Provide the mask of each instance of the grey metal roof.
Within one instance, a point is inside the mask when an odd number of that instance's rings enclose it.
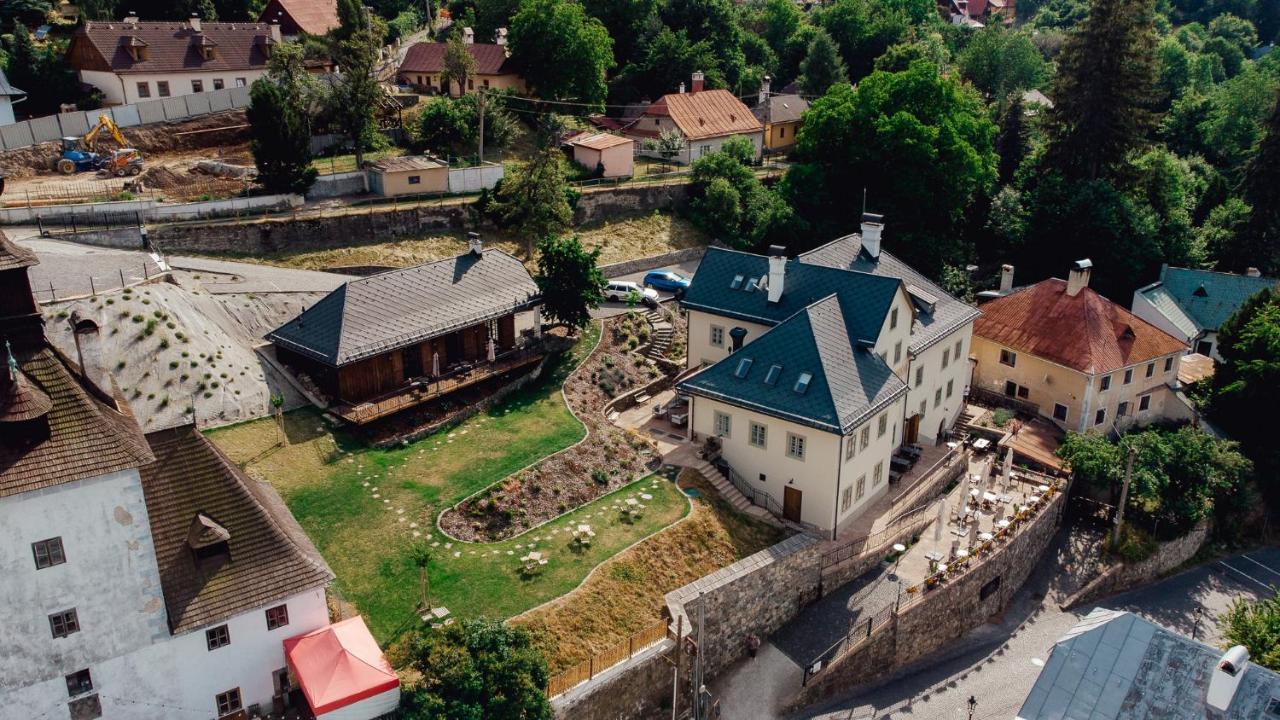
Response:
[[[1280,281],[1273,278],[1258,277],[1204,270],[1163,266],[1160,281],[1138,291],[1150,299],[1181,331],[1185,322],[1179,323],[1177,315],[1183,315],[1195,323],[1196,329],[1187,335],[1194,336],[1201,330],[1216,330],[1251,296],[1264,289],[1280,286]],[[1167,303],[1176,303],[1181,312],[1176,314],[1166,311]]]
[[[875,342],[894,298],[902,284],[899,279],[791,260],[787,262],[783,293],[779,302],[770,303],[764,289],[750,289],[753,279],[757,281],[768,275],[768,256],[712,247],[704,256],[682,301],[685,307],[709,312],[728,317],[766,325],[776,325],[817,301],[832,295],[838,296],[849,336],[855,341]]]
[[[1199,334],[1201,329],[1195,319],[1185,311],[1174,296],[1160,282],[1149,285],[1137,291],[1154,306],[1179,332],[1186,339],[1194,338]]]
[[[859,346],[849,333],[849,326],[838,297],[833,294],[805,307],[746,346],[680,384],[681,391],[714,399],[831,432],[845,433],[904,394],[908,389],[877,354]],[[804,392],[796,392],[797,382],[805,372],[813,376]],[[782,366],[774,384],[765,382],[773,365]],[[739,369],[746,358],[751,360],[749,370],[742,374]]]
[[[294,318],[265,336],[273,343],[330,365],[339,366],[404,347],[512,312],[532,307],[541,301],[538,288],[521,261],[499,250],[484,250],[481,255],[467,253],[456,257],[349,281]]]
[[[765,102],[757,105],[752,111],[756,118],[763,123],[777,123],[798,121],[809,107],[809,102],[797,94],[770,95]]]
[[[798,258],[801,262],[848,269],[901,280],[911,288],[917,288],[936,300],[931,312],[925,303],[917,302],[917,313],[912,327],[910,351],[917,354],[932,345],[959,327],[981,315],[979,310],[949,294],[935,283],[898,258],[882,250],[877,260],[862,252],[861,234],[851,234],[802,254]]]
[[[1204,700],[1213,670],[1222,655],[1222,651],[1170,631],[1130,613],[1097,608],[1056,643],[1037,680],[1017,715],[1018,720],[1147,720],[1154,717],[1169,720],[1201,720],[1211,716]],[[1223,720],[1261,720],[1280,717],[1267,712],[1271,699],[1280,695],[1280,675],[1250,662]]]
[[[10,84],[9,80],[2,70],[0,70],[0,96],[24,96],[28,94],[26,91],[16,88]]]

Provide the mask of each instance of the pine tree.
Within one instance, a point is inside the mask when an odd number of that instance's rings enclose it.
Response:
[[[12,46],[10,50],[7,71],[7,76],[12,85],[29,93],[38,93],[41,87],[40,76],[45,57],[35,46],[29,31],[23,23],[15,21]]]
[[[1067,177],[1094,179],[1106,176],[1133,149],[1143,144],[1155,126],[1156,117],[1152,110],[1154,100],[1159,97],[1156,87],[1156,34],[1153,23],[1155,0],[1092,0],[1088,17],[1069,36],[1058,57],[1058,70],[1052,95],[1055,105],[1051,113],[1048,160],[1051,168],[1061,170]]]
[[[1011,181],[1029,150],[1029,130],[1025,121],[1025,107],[1020,93],[1014,92],[1009,98],[999,122],[999,133],[996,140],[996,151],[999,157],[997,172],[999,183],[1006,184]]]
[[[369,19],[364,7],[362,0],[337,0],[337,13],[339,21],[339,27],[331,31],[331,35],[340,42],[348,39],[354,34],[369,27]]]
[[[1280,96],[1268,122],[1266,133],[1249,165],[1242,187],[1243,198],[1252,208],[1248,223],[1243,227],[1234,244],[1232,258],[1221,263],[1239,272],[1249,266],[1258,267],[1266,276],[1280,275]]]
[[[251,102],[245,113],[251,127],[251,149],[258,171],[259,182],[269,191],[275,193],[303,193],[311,186],[318,172],[311,167],[310,134],[305,113],[293,99],[290,89],[265,76],[254,82],[251,88]]]
[[[826,31],[818,29],[814,34],[806,55],[800,66],[800,83],[805,95],[824,96],[830,87],[840,82],[847,82],[848,75],[846,66],[840,56],[835,42]]]

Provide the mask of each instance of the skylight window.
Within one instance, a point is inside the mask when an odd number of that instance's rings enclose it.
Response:
[[[740,290],[744,280],[744,276],[740,274],[734,276],[733,280],[731,281],[730,288],[734,290]]]
[[[741,358],[734,373],[735,377],[742,379],[748,375],[753,362],[753,358]]]
[[[750,292],[754,292],[757,288],[759,278],[753,277],[747,281],[745,291]]]
[[[764,384],[771,386],[775,386],[777,383],[783,367],[779,364],[773,364],[769,369],[764,379]]]
[[[798,394],[805,394],[812,379],[812,373],[804,372],[800,374],[794,387],[794,391]]]

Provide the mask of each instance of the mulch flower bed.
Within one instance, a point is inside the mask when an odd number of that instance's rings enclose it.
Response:
[[[563,388],[569,407],[587,428],[588,435],[581,443],[555,454],[489,488],[443,513],[439,525],[446,533],[461,540],[490,542],[509,538],[608,493],[646,474],[661,461],[649,439],[636,432],[623,430],[609,423],[601,411],[609,400],[661,377],[661,372],[634,351],[647,341],[648,325],[639,313],[628,313],[605,321],[601,341],[585,362],[568,377]]]

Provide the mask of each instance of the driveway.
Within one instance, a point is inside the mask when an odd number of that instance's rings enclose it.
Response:
[[[655,269],[671,269],[685,276],[692,278],[701,260],[695,259],[679,263],[664,265],[656,265],[648,269],[628,274],[606,278],[610,281],[628,281],[641,284],[646,274]],[[596,309],[591,312],[592,317],[598,319],[612,317],[624,313],[633,308],[625,303],[615,303],[606,300]],[[665,303],[674,299],[674,294],[663,291],[658,291],[659,301]]]
[[[34,250],[40,262],[31,269],[30,275],[33,291],[39,301],[44,302],[120,290],[122,286],[137,284],[167,269],[152,254],[139,250],[121,250],[43,238],[22,231],[12,232],[6,228],[6,234],[18,244]]]
[[[197,280],[204,290],[214,295],[223,294],[296,292],[330,292],[354,277],[340,274],[186,256],[172,256],[166,259],[173,268],[191,273],[190,279]]]

